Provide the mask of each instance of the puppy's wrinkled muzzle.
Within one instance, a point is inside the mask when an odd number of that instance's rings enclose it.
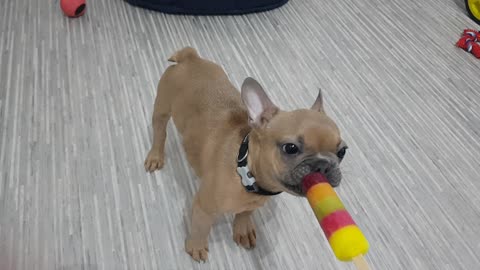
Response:
[[[306,160],[302,162],[291,171],[291,177],[288,177],[289,179],[283,183],[285,187],[297,194],[304,195],[301,185],[303,178],[308,174],[316,172],[325,175],[329,182],[333,187],[337,187],[340,184],[342,177],[338,162],[328,159],[319,158]]]

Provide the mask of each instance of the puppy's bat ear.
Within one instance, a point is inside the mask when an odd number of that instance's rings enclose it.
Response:
[[[248,113],[249,117],[249,125],[255,128],[260,128],[265,126],[274,116],[279,110],[273,103],[267,95],[260,84],[254,79],[249,77],[245,79],[242,85],[241,90],[241,95],[243,102],[247,108]]]
[[[323,98],[322,91],[320,88],[316,99],[314,103],[311,108],[311,110],[319,111],[320,112],[324,112],[323,103]]]

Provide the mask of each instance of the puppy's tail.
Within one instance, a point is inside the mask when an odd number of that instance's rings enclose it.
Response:
[[[168,59],[168,61],[173,62],[180,63],[187,60],[198,57],[198,53],[197,52],[194,48],[190,47],[186,47],[178,51]]]

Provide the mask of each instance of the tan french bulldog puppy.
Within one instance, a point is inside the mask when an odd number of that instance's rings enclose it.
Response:
[[[174,54],[168,61],[177,63],[167,68],[159,82],[153,115],[153,144],[144,164],[147,171],[152,172],[163,167],[167,123],[172,116],[176,128],[183,137],[183,144],[188,160],[201,182],[193,201],[192,223],[189,235],[186,240],[185,249],[196,261],[207,261],[209,232],[217,217],[226,213],[234,213],[233,238],[236,243],[246,248],[253,248],[256,244],[256,234],[251,215],[253,211],[264,204],[270,196],[283,191],[300,196],[304,195],[301,186],[301,181],[306,174],[315,171],[324,173],[333,186],[337,186],[342,178],[339,166],[347,147],[341,138],[338,127],[323,111],[321,91],[311,108],[292,111],[283,111],[273,104],[258,82],[251,78],[246,79],[241,88],[241,93],[232,85],[222,68],[214,63],[199,57],[195,49],[187,47]]]

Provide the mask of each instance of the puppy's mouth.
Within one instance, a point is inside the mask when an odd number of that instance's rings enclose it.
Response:
[[[313,168],[314,166],[307,164],[301,164],[296,167],[289,173],[289,177],[285,177],[284,181],[280,181],[282,185],[286,188],[288,192],[298,196],[304,196],[306,195],[302,187],[302,183],[305,176],[309,174],[315,172],[319,172]],[[328,169],[324,174],[327,179],[332,187],[337,187],[340,183],[342,178],[342,174],[337,164]]]

